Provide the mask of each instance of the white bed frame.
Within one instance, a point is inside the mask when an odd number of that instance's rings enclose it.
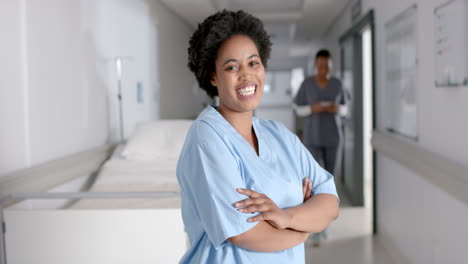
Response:
[[[19,201],[39,199],[60,200],[65,199],[122,199],[135,198],[154,199],[177,196],[174,192],[142,193],[120,193],[76,192],[56,193],[46,191],[84,175],[93,175],[99,167],[109,156],[112,146],[106,146],[78,154],[2,177],[0,183],[0,219],[3,229],[0,233],[0,264],[13,264],[46,263],[50,264],[75,263],[177,263],[187,248],[187,241],[183,226],[180,208],[122,209],[66,209],[62,208],[48,209],[21,209],[9,207]]]

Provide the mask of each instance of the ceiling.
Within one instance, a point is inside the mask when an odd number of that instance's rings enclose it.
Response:
[[[313,42],[319,42],[337,18],[342,15],[343,11],[352,0],[240,0],[159,0],[180,17],[195,28],[201,22],[208,16],[221,9],[236,10],[242,9],[260,18],[265,24],[266,29],[272,38],[274,45],[273,54],[284,54],[288,56],[302,56],[309,55],[311,51],[307,47]]]

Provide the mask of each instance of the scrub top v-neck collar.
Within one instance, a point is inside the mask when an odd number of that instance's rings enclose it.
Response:
[[[319,82],[314,78],[316,77],[312,78],[315,84],[319,90],[325,90],[330,84],[330,80],[332,79],[328,79],[328,80],[325,86],[321,87],[323,86],[320,86]]]
[[[218,106],[211,106],[213,105],[207,107],[204,111],[208,111],[209,116],[219,121],[218,123],[225,132],[230,134],[240,142],[246,148],[250,148],[249,154],[263,160],[267,160],[269,156],[268,153],[269,149],[263,137],[259,122],[260,120],[255,117],[252,117],[252,127],[254,131],[257,138],[258,148],[258,155],[254,148],[249,144],[247,140],[243,138],[240,134],[217,110]]]

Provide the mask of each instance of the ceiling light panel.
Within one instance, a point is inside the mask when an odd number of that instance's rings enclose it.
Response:
[[[304,4],[304,0],[257,0],[253,1],[249,0],[230,0],[226,2],[227,8],[231,10],[237,10],[241,9],[245,10],[249,12],[258,13],[271,12],[275,13],[280,12],[297,12],[302,10]]]

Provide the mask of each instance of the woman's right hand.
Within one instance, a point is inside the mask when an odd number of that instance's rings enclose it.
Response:
[[[257,212],[261,213],[257,215],[248,219],[247,222],[267,221],[270,225],[279,229],[284,229],[288,228],[291,222],[291,215],[284,210],[278,207],[275,202],[266,195],[249,189],[237,188],[238,192],[247,196],[249,196],[249,198],[236,202],[234,205],[240,212],[247,213],[253,213]]]
[[[303,203],[304,203],[313,196],[312,191],[313,184],[308,177],[305,177],[303,181],[303,187],[302,185],[303,193],[303,198],[304,196]]]
[[[330,113],[335,113],[333,114],[337,113],[338,109],[338,105],[335,103],[333,103],[329,105],[326,109],[326,111]]]
[[[311,108],[311,112],[314,113],[321,113],[325,111],[325,108],[322,106],[320,101],[315,103],[310,106]]]

